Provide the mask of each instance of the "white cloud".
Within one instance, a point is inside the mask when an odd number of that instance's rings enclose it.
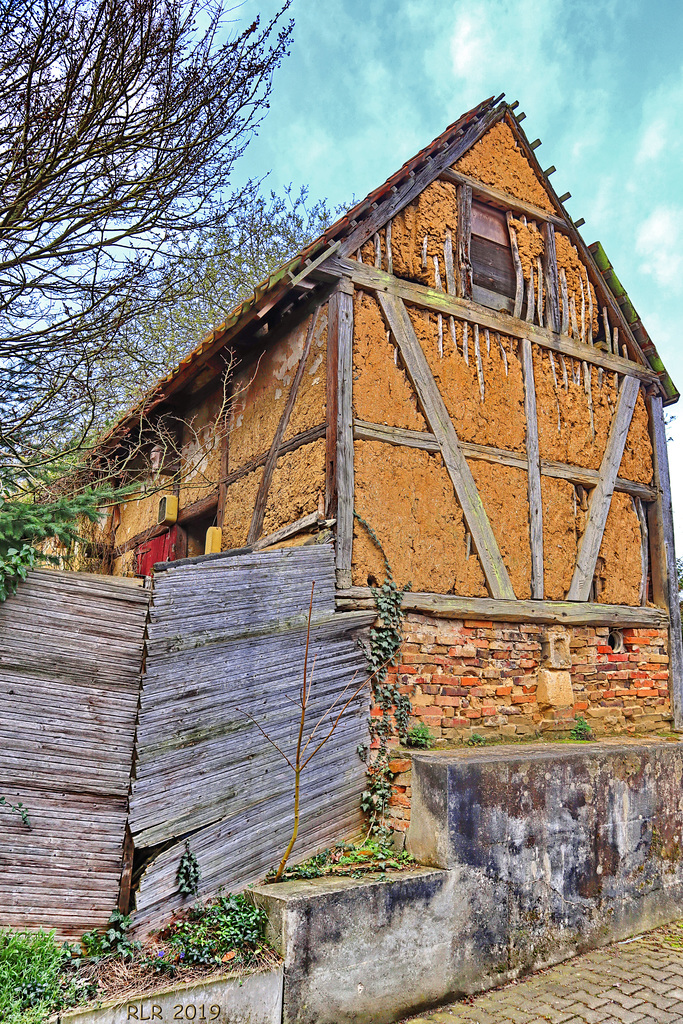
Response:
[[[635,160],[640,163],[657,159],[663,152],[669,140],[670,128],[663,117],[658,117],[644,126]]]
[[[491,28],[485,19],[467,12],[456,19],[450,41],[450,53],[454,75],[459,78],[467,78],[471,86],[480,81],[489,73],[489,55],[495,42]]]
[[[636,236],[636,251],[642,262],[640,268],[645,273],[653,277],[659,285],[679,291],[681,287],[680,280],[683,267],[683,207],[658,205],[639,226]]]

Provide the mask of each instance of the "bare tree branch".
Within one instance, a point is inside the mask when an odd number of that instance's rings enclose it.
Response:
[[[0,0],[0,446],[5,464],[21,466],[51,449],[78,447],[88,436],[121,342],[174,291],[181,237],[186,245],[203,230],[216,230],[239,209],[242,193],[229,192],[230,175],[267,109],[273,74],[289,50],[292,24],[283,18],[289,3],[270,21],[230,35],[221,0]]]

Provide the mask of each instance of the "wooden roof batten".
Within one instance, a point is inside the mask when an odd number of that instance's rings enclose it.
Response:
[[[350,256],[437,178],[471,186],[473,194],[492,204],[546,222],[566,234],[577,249],[602,304],[608,308],[633,361],[653,370],[665,405],[676,401],[679,397],[646,331],[639,332],[648,339],[644,352],[637,337],[640,320],[629,322],[603,273],[543,171],[520,124],[525,115],[513,113],[519,102],[505,103],[502,95],[488,98],[462,116],[378,187],[352,208],[320,236],[255,288],[253,296],[237,306],[221,324],[207,334],[191,353],[113,426],[97,447],[100,452],[117,445],[134,426],[184,388],[200,369],[223,349],[233,345],[241,357],[250,355],[255,341],[259,347],[269,344],[272,334],[261,329],[272,319],[287,317],[291,303],[294,309],[326,300],[334,275],[325,274],[335,261]],[[504,120],[510,128],[522,152],[550,197],[554,212],[545,211],[451,168],[493,125]]]

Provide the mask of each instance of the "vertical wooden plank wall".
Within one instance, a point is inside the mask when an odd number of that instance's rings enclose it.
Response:
[[[149,592],[129,580],[84,574],[42,570],[31,572],[16,594],[0,606],[0,794],[14,805],[21,801],[29,812],[30,828],[5,806],[0,806],[0,927],[56,929],[58,936],[71,939],[94,927],[103,926],[117,905],[123,861],[127,805]]]
[[[292,755],[300,718],[296,702],[301,685],[311,584],[315,580],[309,668],[314,665],[313,700],[307,730],[354,678],[362,682],[366,672],[364,656],[357,643],[357,632],[374,621],[375,611],[343,615],[335,612],[334,552],[329,544],[213,557],[191,565],[170,565],[155,578],[137,736],[135,776],[131,795],[130,822],[138,862],[148,861],[135,894],[136,924],[143,931],[158,925],[176,908],[188,904],[177,891],[177,869],[187,836],[202,872],[201,896],[241,887],[260,878],[279,861],[292,831],[293,774],[283,759],[248,716],[252,716],[282,750]],[[358,745],[367,741],[368,692],[363,691],[344,715],[336,732],[307,768],[302,777],[302,818],[295,853],[299,857],[361,828],[360,795],[365,783],[364,766],[357,754]]]

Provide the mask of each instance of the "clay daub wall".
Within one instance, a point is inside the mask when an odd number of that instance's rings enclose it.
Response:
[[[487,595],[483,574],[450,479],[439,454],[371,440],[357,440],[354,446],[355,512],[352,582],[362,587],[385,578],[385,555],[397,582],[417,590],[474,597]],[[460,441],[526,457],[527,428],[519,341],[496,331],[408,306],[410,319]],[[617,375],[533,346],[540,458],[599,471],[618,399]],[[360,293],[355,300],[353,409],[357,418],[377,424],[426,432],[427,426],[375,297]],[[518,600],[531,597],[531,570],[527,470],[469,457],[468,462]],[[542,475],[545,598],[563,601],[569,589],[587,518],[588,492],[568,481]],[[633,497],[615,491],[611,504],[596,570],[596,599],[601,603],[639,605],[642,599],[641,522]],[[650,485],[654,475],[646,405],[639,393],[619,472],[624,479]]]
[[[230,475],[254,465],[251,471],[241,475],[228,486],[223,524],[222,547],[226,549],[243,546],[246,542],[266,459],[287,403],[304,350],[312,315],[268,349],[256,363],[244,369],[235,378],[228,444]],[[324,512],[325,472],[325,440],[319,438],[278,456],[268,492],[262,534],[267,535],[319,508]],[[328,308],[326,302],[319,309],[310,349],[282,441],[286,445],[311,428],[323,426],[326,419],[327,354]]]
[[[233,380],[229,437],[230,473],[235,472],[256,458],[268,452],[288,399],[290,390],[303,353],[307,332],[310,322],[310,317],[265,350],[258,360],[238,372]],[[309,428],[325,421],[327,318],[327,304],[320,309],[311,347],[297,397],[284,438],[285,441]]]
[[[355,521],[352,576],[356,586],[383,578],[385,555],[397,580],[428,591],[478,597],[486,593],[484,578],[451,483],[438,454],[367,440],[355,442],[355,507],[363,522]],[[407,304],[408,316],[460,441],[526,457],[527,429],[520,341],[501,332]],[[532,345],[540,459],[595,471],[600,470],[618,400],[619,380],[615,373]],[[457,238],[457,188],[449,182],[435,181],[356,253],[356,258],[390,273],[441,290],[452,292],[444,257]],[[354,303],[353,412],[360,421],[426,433],[429,429],[375,296],[357,291]],[[531,597],[528,483],[523,460],[520,468],[468,457],[468,462],[518,600]],[[543,475],[541,486],[544,541],[544,597],[555,601],[566,598],[587,520],[588,492],[580,485]],[[598,602],[636,605],[646,598],[641,557],[643,512],[628,494],[614,493],[597,565],[594,597]],[[504,122],[494,125],[454,166],[457,171],[549,212],[555,210],[552,197]],[[554,238],[561,284],[560,311],[568,337],[584,342],[598,338],[602,329],[598,296],[575,246],[558,229]],[[546,323],[543,225],[517,216],[512,221],[523,271],[527,307],[533,279],[534,323]],[[640,393],[618,473],[623,479],[650,485],[654,477],[647,409]]]

